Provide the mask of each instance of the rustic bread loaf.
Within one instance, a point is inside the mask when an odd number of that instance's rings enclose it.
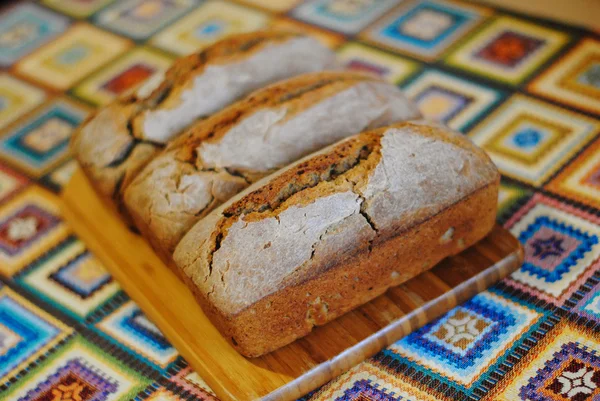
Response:
[[[484,237],[494,225],[500,175],[489,157],[462,135],[434,125],[402,123],[353,136],[301,160],[259,181],[216,209],[195,225],[178,244],[173,258],[185,280],[213,322],[241,353],[250,357],[262,355],[309,333],[314,326],[323,324],[381,294],[391,286],[397,285],[430,268],[444,258],[457,253]]]
[[[143,165],[153,157],[165,144],[198,119],[212,114],[246,94],[269,83],[304,73],[326,69],[335,65],[334,54],[314,39],[294,33],[264,31],[232,36],[217,43],[201,52],[177,60],[164,76],[153,77],[138,90],[123,97],[101,110],[84,124],[74,135],[72,142],[73,153],[99,193],[105,198],[116,200],[118,205],[123,190]]]
[[[322,72],[302,75],[264,88],[196,125],[171,143],[164,152],[147,165],[126,189],[124,198],[125,204],[137,227],[164,259],[169,260],[176,245],[190,227],[213,209],[259,178],[312,152],[362,130],[418,117],[418,110],[397,87],[372,76],[348,72]]]

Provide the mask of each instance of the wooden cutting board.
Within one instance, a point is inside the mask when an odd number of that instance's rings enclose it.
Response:
[[[64,192],[64,215],[74,230],[103,263],[130,296],[222,400],[293,400],[313,390],[506,276],[520,266],[523,256],[521,245],[507,230],[498,226],[482,241],[458,255],[445,260],[432,269],[389,291],[385,294],[326,325],[317,328],[308,336],[260,358],[248,359],[236,352],[206,317],[188,289],[160,260],[142,238],[130,231],[98,198],[81,170],[77,170]]]

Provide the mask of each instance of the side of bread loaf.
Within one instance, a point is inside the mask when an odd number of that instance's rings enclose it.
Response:
[[[403,123],[360,134],[316,153],[254,184],[212,212],[194,226],[178,244],[173,259],[195,295],[215,324],[242,354],[252,357],[274,350],[310,332],[314,326],[321,325],[383,293],[390,286],[397,285],[431,267],[445,257],[455,254],[484,237],[492,229],[495,219],[499,173],[487,155],[462,135],[437,126]]]
[[[122,192],[139,170],[168,142],[182,132],[184,128],[230,104],[242,96],[269,83],[304,73],[330,68],[335,65],[334,54],[314,39],[293,33],[265,31],[236,35],[221,41],[201,52],[177,60],[163,77],[154,77],[135,92],[121,98],[101,110],[80,127],[72,138],[72,150],[84,171],[102,197],[119,203]]]
[[[146,166],[126,190],[124,198],[125,204],[137,227],[163,258],[169,258],[180,239],[198,221],[216,207],[258,179],[312,152],[362,130],[419,117],[418,110],[397,87],[370,76],[347,72],[322,72],[302,75],[264,88],[198,124],[169,145],[165,151]]]

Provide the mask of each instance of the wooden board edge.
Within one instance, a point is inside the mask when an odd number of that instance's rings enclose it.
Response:
[[[333,359],[307,372],[300,378],[296,378],[273,392],[262,398],[261,401],[272,401],[279,400],[290,401],[295,400],[323,385],[386,348],[402,338],[440,316],[456,306],[466,301],[512,273],[521,265],[523,258],[523,250],[521,246],[515,252],[484,271],[474,276],[443,295],[428,302],[417,311],[411,312],[353,346],[345,350]],[[308,387],[304,383],[311,383]]]
[[[105,250],[103,244],[86,224],[82,224],[81,216],[85,216],[86,210],[90,205],[82,204],[78,186],[84,186],[86,190],[93,191],[89,182],[82,170],[78,168],[64,189],[61,195],[62,200],[61,205],[63,216],[71,228],[114,277],[119,281],[121,286],[139,306],[144,303],[144,295],[127,281],[121,268],[122,264]],[[181,341],[179,335],[175,333],[166,325],[162,315],[153,309],[149,310],[142,308],[144,312],[161,330],[166,337],[186,360],[193,369],[198,372],[219,398],[224,401],[248,401],[236,395],[234,391],[224,386],[215,376],[214,372],[206,361],[199,359],[190,345]],[[242,365],[248,365],[254,372],[260,369],[232,348],[203,313],[200,318],[206,321],[206,325],[210,325],[205,331],[213,331],[218,334],[219,339],[230,348],[236,362]],[[250,380],[269,381],[283,385],[293,379],[280,373],[263,370]],[[93,206],[102,207],[107,213],[115,213],[106,207],[99,197],[95,196]],[[236,374],[237,369],[232,367],[231,374]],[[157,263],[163,263],[156,257]],[[173,279],[178,280],[173,272]],[[200,307],[197,313],[202,313]]]

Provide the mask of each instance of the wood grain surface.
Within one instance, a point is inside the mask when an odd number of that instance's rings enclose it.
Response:
[[[104,206],[81,171],[77,170],[63,193],[65,207],[63,213],[74,230],[105,265],[128,294],[160,329],[168,339],[222,400],[293,400],[318,387],[501,279],[520,266],[523,256],[519,242],[506,230],[498,225],[484,240],[454,257],[446,259],[431,270],[416,277],[368,303],[324,326],[317,328],[308,336],[260,358],[248,359],[237,353],[208,320],[188,289],[160,260],[142,238],[128,230],[112,212]]]

